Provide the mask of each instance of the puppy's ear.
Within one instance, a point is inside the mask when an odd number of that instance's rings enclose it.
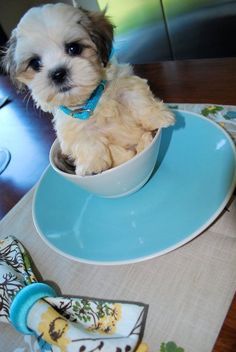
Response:
[[[80,8],[81,11],[84,12],[88,19],[88,21],[84,21],[84,23],[82,18],[80,23],[86,28],[92,40],[95,44],[98,50],[99,56],[105,67],[107,65],[112,49],[113,35],[115,26],[113,25],[105,15],[105,10],[102,12],[91,12]]]
[[[13,30],[13,31],[9,40],[8,40],[6,48],[4,48],[2,52],[3,54],[2,60],[1,61],[1,65],[6,73],[10,75],[10,76],[13,80],[15,79],[16,71],[16,64],[14,59],[14,55],[16,46],[17,39],[16,38],[16,30]]]
[[[16,47],[17,40],[16,37],[16,30],[13,30],[10,39],[8,40],[6,48],[3,49],[2,53],[3,55],[0,63],[3,69],[10,77],[12,81],[17,87],[17,88],[21,89],[25,86],[17,80],[16,75],[16,70],[17,68],[14,55]]]

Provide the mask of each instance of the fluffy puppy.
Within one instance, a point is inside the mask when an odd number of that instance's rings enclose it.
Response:
[[[54,125],[63,155],[74,165],[76,174],[83,175],[98,173],[125,162],[144,149],[152,140],[154,131],[162,127],[166,127],[174,123],[174,117],[164,104],[153,96],[145,80],[133,75],[131,67],[127,65],[116,65],[109,59],[112,48],[113,32],[113,26],[103,13],[92,13],[66,4],[58,3],[30,9],[23,17],[13,32],[8,44],[3,61],[5,68],[10,75],[13,81],[19,85],[28,87],[37,106],[46,111],[52,112]],[[62,105],[72,110],[76,110],[86,102],[99,84],[104,78],[107,83],[96,107],[89,119],[85,120],[70,117],[58,108]]]

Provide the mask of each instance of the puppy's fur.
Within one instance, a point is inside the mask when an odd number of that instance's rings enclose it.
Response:
[[[145,80],[133,75],[131,67],[127,65],[116,65],[109,60],[113,37],[113,26],[103,13],[93,13],[61,3],[47,5],[29,10],[21,20],[10,38],[3,62],[4,66],[14,82],[21,86],[27,85],[37,106],[46,111],[52,112],[54,116],[54,124],[63,154],[74,164],[77,175],[86,175],[97,173],[125,162],[144,149],[152,140],[154,131],[161,127],[166,127],[174,123],[174,117],[164,104],[153,96]],[[104,92],[93,114],[89,119],[84,121],[72,118],[60,111],[58,106],[63,105],[73,109],[84,103],[89,97],[102,79],[108,81]]]

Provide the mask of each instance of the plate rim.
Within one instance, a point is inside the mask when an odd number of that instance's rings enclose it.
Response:
[[[3,152],[5,157],[5,159],[3,161],[2,165],[0,167],[0,175],[5,171],[7,167],[11,160],[11,155],[10,151],[6,148],[4,147],[0,147],[0,152]]]
[[[195,238],[202,234],[220,215],[226,206],[230,199],[232,195],[236,185],[236,147],[229,133],[221,126],[216,122],[200,114],[193,112],[185,110],[177,109],[171,109],[172,111],[195,116],[208,122],[212,124],[220,130],[226,137],[231,147],[234,157],[235,169],[234,174],[231,185],[224,199],[221,204],[218,208],[206,222],[183,240],[178,242],[174,245],[166,248],[165,249],[149,255],[145,255],[134,259],[107,261],[88,260],[88,259],[80,258],[62,251],[63,250],[59,249],[50,242],[42,232],[37,222],[35,211],[36,200],[39,189],[39,187],[43,180],[45,175],[51,167],[52,171],[53,169],[50,164],[46,168],[43,172],[39,180],[36,185],[33,196],[32,205],[32,214],[33,222],[37,232],[42,240],[55,252],[60,255],[76,262],[85,264],[105,266],[109,266],[126,265],[138,263],[158,257],[168,253],[181,247]]]

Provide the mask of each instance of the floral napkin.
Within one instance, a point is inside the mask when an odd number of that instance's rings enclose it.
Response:
[[[138,303],[118,302],[106,301],[98,299],[81,297],[47,297],[37,301],[28,312],[27,323],[28,328],[34,332],[36,339],[35,351],[47,352],[57,352],[62,351],[75,352],[91,352],[95,351],[110,352],[130,352],[135,351],[144,352],[148,351],[146,345],[141,343],[144,329],[148,306],[144,304]],[[21,243],[16,239],[12,237],[8,237],[0,241],[0,321],[8,323],[11,323],[9,315],[11,305],[18,293],[27,286],[36,283],[37,280],[33,272],[29,256]]]

